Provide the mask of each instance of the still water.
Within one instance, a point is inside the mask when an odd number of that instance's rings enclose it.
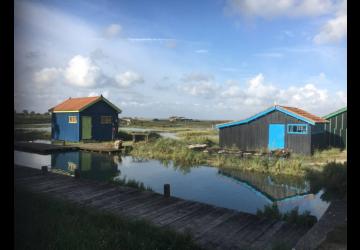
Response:
[[[17,151],[14,151],[14,159],[16,164],[39,168],[43,165],[51,166],[51,170],[68,174],[72,174],[75,168],[79,168],[81,177],[105,181],[120,178],[132,179],[142,183],[146,186],[151,187],[154,192],[162,193],[164,184],[168,182],[171,186],[171,195],[180,198],[202,202],[218,206],[255,214],[258,209],[262,209],[266,205],[276,202],[283,213],[298,206],[300,212],[308,210],[319,219],[330,204],[320,199],[322,191],[316,194],[309,194],[309,183],[300,179],[279,178],[275,179],[265,174],[260,174],[238,171],[226,171],[207,166],[181,167],[174,166],[171,162],[165,163],[155,160],[136,159],[130,156],[112,156],[103,154],[80,151],[54,153],[50,155],[42,155]]]

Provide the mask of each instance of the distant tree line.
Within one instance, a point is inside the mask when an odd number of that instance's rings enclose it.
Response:
[[[17,115],[50,115],[50,113],[48,112],[41,113],[33,111],[30,111],[30,112],[26,109],[25,109],[20,113],[19,113],[15,110],[14,109],[14,114]]]

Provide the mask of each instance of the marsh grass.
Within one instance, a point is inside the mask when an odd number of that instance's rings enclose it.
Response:
[[[315,193],[323,189],[324,193],[322,194],[321,198],[327,201],[329,201],[341,199],[346,200],[347,198],[347,162],[341,163],[334,162],[330,162],[324,166],[322,171],[309,170],[306,174],[306,178],[310,181],[310,191]]]
[[[14,140],[17,141],[30,141],[38,139],[49,140],[51,139],[51,133],[47,131],[34,130],[20,129],[14,129]]]
[[[305,174],[302,163],[299,159],[280,159],[274,157],[270,158],[266,156],[256,156],[249,158],[240,158],[237,156],[216,154],[212,155],[199,151],[195,151],[187,148],[188,144],[186,141],[180,140],[175,140],[168,138],[161,138],[156,140],[155,140],[148,143],[142,142],[135,143],[130,154],[136,157],[139,157],[153,159],[157,159],[163,161],[173,161],[174,165],[186,167],[206,164],[212,166],[220,168],[236,170],[246,170],[266,173],[270,173],[275,175],[279,174],[283,174],[297,176],[302,176]]]
[[[131,250],[144,249],[200,249],[194,242],[189,234],[180,234],[168,229],[156,227],[145,221],[141,220],[133,220],[109,213],[100,211],[93,208],[88,208],[62,200],[58,200],[45,195],[35,194],[28,191],[17,188],[14,191],[14,235],[15,249],[32,249],[36,250],[49,249],[77,249],[81,250],[110,249],[127,249]]]
[[[311,215],[309,211],[305,211],[304,213],[300,214],[297,207],[290,211],[285,213],[281,213],[277,205],[278,204],[272,203],[274,204],[264,206],[264,210],[258,210],[257,212],[257,216],[274,220],[283,220],[288,222],[289,223],[307,227],[311,227],[317,222],[317,218],[316,217]]]

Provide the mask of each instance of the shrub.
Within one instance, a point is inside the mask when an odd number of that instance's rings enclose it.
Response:
[[[257,210],[257,214],[259,217],[271,219],[276,220],[283,220],[289,222],[287,223],[295,224],[308,227],[312,227],[317,221],[317,219],[315,216],[311,215],[309,211],[305,211],[304,213],[300,214],[299,215],[298,207],[297,207],[290,211],[283,214],[280,211],[276,203],[272,203],[274,204],[264,206],[264,210]]]

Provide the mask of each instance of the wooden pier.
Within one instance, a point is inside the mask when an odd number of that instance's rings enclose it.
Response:
[[[60,145],[42,143],[22,142],[15,142],[14,145],[14,149],[17,150],[34,153],[45,154],[50,154],[54,152],[68,151],[79,150],[79,147],[74,146]]]
[[[53,197],[67,200],[75,203],[109,212],[134,219],[145,219],[158,226],[171,228],[179,232],[190,232],[198,244],[206,249],[272,249],[274,245],[281,243],[293,247],[309,229],[282,221],[259,218],[254,215],[192,201],[188,201],[178,198],[165,196],[152,192],[139,190],[113,184],[66,176],[50,172],[43,173],[43,171],[20,166],[14,166],[15,188],[21,186],[38,193],[45,193]]]

